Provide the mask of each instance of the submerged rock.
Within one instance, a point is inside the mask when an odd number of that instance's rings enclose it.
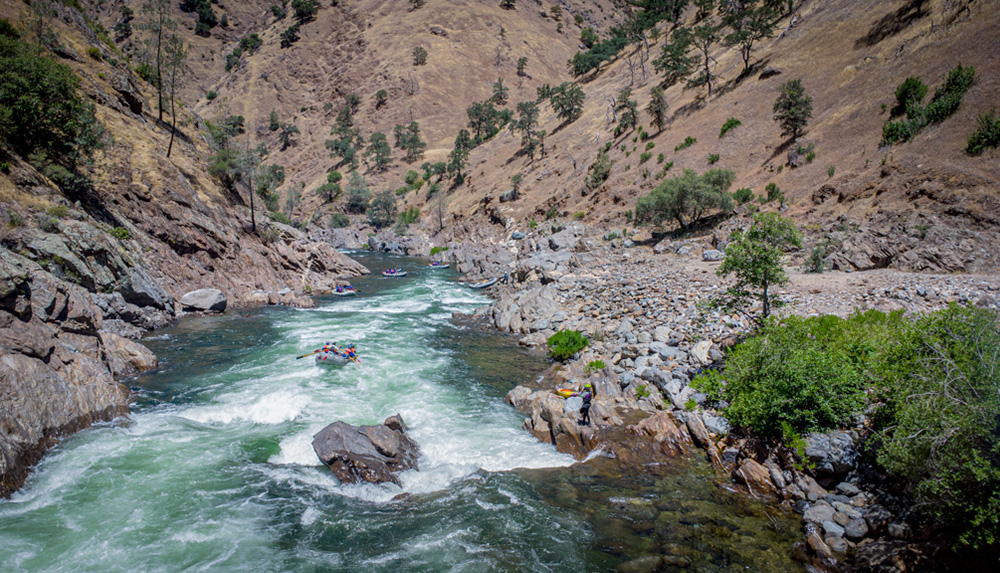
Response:
[[[399,485],[397,473],[409,469],[418,469],[417,461],[419,447],[406,432],[401,416],[397,414],[386,419],[383,424],[356,427],[341,421],[335,422],[327,426],[314,436],[312,445],[320,460],[344,483],[356,483],[362,481],[373,483],[391,482]]]

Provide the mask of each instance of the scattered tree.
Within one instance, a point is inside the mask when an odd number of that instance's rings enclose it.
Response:
[[[353,170],[357,165],[357,147],[363,143],[359,129],[353,127],[354,122],[353,115],[349,106],[345,105],[338,113],[334,126],[331,131],[331,135],[337,136],[333,139],[325,141],[325,145],[330,151],[332,156],[339,156],[342,164],[349,164]]]
[[[365,153],[367,157],[372,157],[375,170],[380,171],[384,169],[391,161],[391,149],[385,134],[380,132],[373,132],[369,139],[369,144]]]
[[[421,66],[426,64],[428,53],[426,49],[420,46],[418,46],[413,49],[412,55],[413,55],[414,66]]]
[[[394,195],[392,191],[387,190],[379,193],[373,198],[367,210],[368,221],[376,228],[382,228],[392,224],[397,219],[397,209]]]
[[[671,219],[676,221],[682,231],[698,220],[708,211],[714,209],[731,210],[732,196],[727,192],[736,175],[731,171],[715,169],[699,176],[694,170],[685,170],[683,175],[665,180],[647,195],[639,199],[636,206],[636,219],[640,222],[647,222],[658,224]]]
[[[526,77],[526,68],[528,61],[528,57],[519,57],[516,62],[517,68],[516,72],[517,76],[522,77]]]
[[[454,147],[449,156],[449,160],[447,166],[447,172],[457,183],[461,183],[464,179],[463,169],[473,144],[470,134],[467,130],[461,129],[455,141]]]
[[[723,22],[732,30],[723,40],[724,45],[738,49],[744,62],[743,74],[749,71],[749,64],[755,44],[761,40],[771,37],[774,31],[773,23],[775,19],[775,11],[765,3],[759,6],[761,0],[750,0],[742,3],[741,7],[727,14]]]
[[[801,247],[801,234],[790,220],[782,218],[775,213],[756,213],[747,231],[737,230],[731,235],[722,264],[716,274],[724,278],[734,273],[736,281],[715,303],[729,311],[738,312],[749,318],[758,327],[762,325],[774,307],[778,306],[780,301],[770,288],[787,284],[788,278],[780,262],[786,249]],[[753,310],[756,302],[761,304],[759,312]]]
[[[283,151],[293,144],[292,135],[300,133],[299,129],[293,124],[285,123],[281,123],[279,127],[279,140],[281,144],[281,150]]]
[[[165,79],[170,102],[171,120],[171,134],[166,155],[169,159],[176,132],[176,93],[181,85],[185,69],[184,63],[187,53],[181,40],[176,34],[171,34],[164,47],[165,63]]]
[[[301,25],[314,19],[319,9],[319,0],[292,0],[291,5],[296,19]]]
[[[638,105],[637,101],[631,99],[632,94],[631,87],[626,86],[619,91],[614,110],[618,115],[618,124],[615,130],[615,135],[617,136],[629,130],[633,130],[638,123]]]
[[[668,86],[691,74],[696,59],[687,55],[694,39],[689,28],[679,27],[672,32],[669,42],[665,42],[662,48],[660,57],[653,61],[654,69],[663,76],[664,83]]]
[[[380,108],[387,103],[388,99],[388,95],[386,90],[381,89],[376,92],[375,97],[375,106],[376,110]]]
[[[164,110],[163,93],[163,66],[165,58],[163,50],[167,39],[167,31],[176,29],[176,22],[170,18],[170,0],[147,0],[142,9],[145,19],[144,23],[140,27],[149,32],[151,37],[148,41],[153,51],[153,66],[155,70],[155,85],[157,89],[158,113],[158,120],[162,123]]]
[[[712,81],[714,77],[711,71],[711,65],[715,60],[710,54],[712,47],[721,40],[721,26],[707,21],[694,28],[692,36],[694,45],[700,53],[701,69],[695,77],[689,80],[688,85],[694,87],[704,85],[708,85],[708,96],[711,97],[712,93]]]
[[[370,193],[366,180],[356,171],[352,171],[348,176],[348,181],[346,187],[346,193],[347,199],[346,208],[348,212],[357,214],[364,213],[367,209],[370,198]]]
[[[807,124],[812,114],[812,100],[811,96],[806,95],[800,79],[794,79],[781,84],[778,89],[780,93],[773,106],[774,120],[779,122],[782,130],[782,135],[790,135],[793,140],[798,137],[802,130]]]
[[[501,106],[506,105],[509,93],[509,89],[503,85],[502,76],[492,85],[493,93],[489,101]]]
[[[665,93],[663,87],[655,86],[651,91],[651,98],[646,110],[650,117],[650,125],[656,127],[657,133],[662,132],[666,122],[667,105],[665,97]]]
[[[477,144],[493,136],[497,129],[497,125],[499,120],[499,114],[490,101],[484,102],[475,102],[467,108],[468,123],[468,127],[473,130]]]
[[[564,120],[564,122],[571,122],[578,118],[582,112],[585,93],[579,85],[566,82],[557,87],[552,89],[552,93],[550,97],[550,103],[557,116]]]
[[[290,47],[299,40],[299,36],[300,24],[295,23],[284,30],[280,35],[280,48],[288,48]]]
[[[426,147],[426,143],[421,140],[420,135],[419,125],[416,121],[412,121],[407,125],[397,124],[394,130],[395,145],[406,152],[404,160],[411,163],[417,160],[423,155],[423,151]]]

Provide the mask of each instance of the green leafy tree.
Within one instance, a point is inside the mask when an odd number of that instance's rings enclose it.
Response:
[[[366,181],[357,171],[352,171],[348,176],[348,181],[346,185],[346,193],[347,199],[346,208],[348,212],[356,214],[365,213],[367,209],[371,194]]]
[[[360,130],[354,127],[354,118],[350,106],[346,105],[340,109],[330,134],[336,137],[325,142],[325,146],[330,150],[332,156],[337,156],[341,158],[341,164],[349,164],[353,170],[357,166],[357,149],[363,142],[360,134]]]
[[[269,115],[269,127],[268,125],[270,131],[277,131],[281,127],[281,123],[278,114],[273,108]]]
[[[737,230],[732,235],[722,263],[716,274],[722,277],[735,276],[735,283],[716,302],[728,311],[737,312],[747,317],[759,327],[770,314],[772,308],[779,305],[779,301],[771,289],[788,283],[788,278],[780,262],[786,249],[801,247],[801,234],[791,221],[783,218],[774,213],[756,213],[747,231]],[[760,311],[755,311],[754,304],[760,302]]]
[[[812,97],[806,94],[799,78],[785,82],[779,86],[779,95],[773,107],[774,120],[779,122],[782,130],[782,135],[790,135],[793,139],[797,138],[812,116]]]
[[[303,24],[313,20],[318,12],[319,8],[319,0],[292,0],[291,6],[294,12],[294,16],[298,22]]]
[[[588,27],[581,30],[580,41],[585,47],[589,49],[593,47],[599,40],[598,35],[592,27]]]
[[[283,151],[293,144],[294,142],[292,138],[294,134],[300,133],[299,129],[293,124],[285,123],[281,123],[279,127],[279,141],[281,144],[281,150]]]
[[[414,66],[421,66],[426,64],[428,53],[426,49],[420,46],[416,46],[413,50],[412,54],[414,63]]]
[[[419,125],[417,121],[412,121],[407,126],[397,125],[394,132],[397,147],[401,148],[406,154],[404,160],[410,163],[417,161],[423,154],[423,152],[426,147],[426,143],[421,140]]]
[[[256,195],[263,200],[268,211],[276,211],[278,208],[278,196],[275,190],[285,182],[285,175],[284,168],[279,165],[271,164],[269,165],[264,165],[258,170],[256,182],[254,186]]]
[[[118,22],[114,25],[113,30],[116,32],[115,41],[120,44],[129,38],[133,32],[131,24],[134,17],[134,11],[128,6],[123,6],[121,9],[121,16]]]
[[[80,81],[67,66],[42,55],[32,46],[21,41],[12,29],[0,35],[0,141],[4,141],[16,152],[23,156],[42,155],[48,160],[59,160],[72,170],[78,162],[89,160],[93,151],[103,147],[103,129],[96,119],[93,105],[79,94]]]
[[[528,61],[528,57],[523,57],[518,58],[516,64],[516,73],[518,77],[524,77],[528,74],[526,72],[526,68]]]
[[[633,130],[638,123],[638,104],[636,100],[631,99],[632,92],[630,87],[626,86],[619,91],[614,110],[618,116],[618,124],[615,130],[615,135],[617,136],[629,130]]]
[[[383,106],[388,102],[388,95],[386,90],[381,89],[376,92],[375,97],[375,104],[376,110],[381,108]]]
[[[521,144],[523,150],[533,156],[537,142],[537,133],[535,129],[538,124],[539,109],[536,102],[532,101],[518,103],[516,107],[519,115],[517,120],[513,123],[513,128],[522,133]]]
[[[475,102],[467,108],[467,115],[469,120],[467,125],[471,129],[477,143],[481,142],[492,137],[497,129],[497,125],[499,121],[499,114],[491,102],[486,101],[484,102]]]
[[[687,55],[693,43],[693,36],[690,29],[682,26],[671,32],[670,42],[665,42],[661,50],[660,57],[653,61],[654,69],[663,76],[664,83],[669,86],[688,76],[692,73],[696,58]]]
[[[715,60],[711,55],[712,47],[721,40],[721,26],[707,21],[693,28],[693,44],[700,53],[700,70],[697,75],[688,82],[689,87],[696,87],[704,85],[708,85],[708,96],[711,97],[714,77],[711,70],[711,65]]]
[[[397,219],[397,209],[395,197],[392,191],[387,190],[379,193],[373,198],[367,210],[368,221],[377,228],[382,228],[390,225]]]
[[[501,106],[506,105],[509,93],[509,89],[503,83],[502,76],[492,85],[493,92],[489,101]]]
[[[380,132],[375,132],[370,136],[368,147],[365,152],[367,157],[371,157],[373,161],[375,169],[378,171],[384,170],[387,165],[391,162],[391,150],[386,135]]]
[[[683,175],[663,181],[647,195],[638,199],[636,207],[636,219],[640,222],[648,222],[659,224],[667,220],[675,220],[682,230],[711,210],[716,209],[729,210],[732,205],[732,198],[728,190],[735,178],[733,171],[716,169],[699,176],[694,170],[685,170]]]
[[[760,41],[773,36],[776,15],[773,9],[766,4],[760,5],[760,0],[744,1],[741,7],[726,15],[724,22],[731,32],[724,37],[723,42],[726,46],[735,48],[739,51],[744,63],[743,74],[747,73],[750,67],[749,62],[752,56],[754,46]]]
[[[651,91],[651,98],[649,103],[645,109],[650,116],[650,125],[656,127],[657,133],[661,133],[666,123],[666,114],[668,108],[663,87],[655,86]]]
[[[467,130],[461,129],[456,139],[453,149],[449,155],[449,160],[447,164],[447,172],[457,183],[461,183],[464,179],[463,171],[471,149],[474,145],[471,138],[470,134]]]
[[[289,48],[300,39],[299,33],[300,29],[300,25],[297,22],[284,30],[280,35],[280,48]]]
[[[550,98],[550,105],[557,115],[567,123],[571,122],[578,118],[582,112],[585,94],[582,88],[578,85],[566,82],[553,89]]]

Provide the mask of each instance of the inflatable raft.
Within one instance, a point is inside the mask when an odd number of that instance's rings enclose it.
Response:
[[[450,264],[446,263],[441,263],[433,262],[428,265],[430,268],[439,269],[446,269],[450,267]]]
[[[470,285],[470,288],[475,289],[483,289],[492,286],[497,282],[498,278],[493,278],[488,280]]]
[[[344,364],[348,361],[343,355],[333,352],[322,352],[317,354],[315,359],[317,365],[328,366],[339,366]]]
[[[382,276],[389,277],[404,277],[408,274],[404,271],[396,269],[387,269],[382,272]]]

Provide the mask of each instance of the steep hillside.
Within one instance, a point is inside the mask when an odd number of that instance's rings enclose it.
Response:
[[[998,204],[993,192],[1000,175],[991,155],[971,158],[962,151],[978,115],[996,105],[998,58],[996,28],[1000,20],[996,3],[946,0],[885,2],[862,6],[846,1],[818,2],[806,0],[777,22],[774,36],[760,41],[752,56],[752,73],[741,75],[743,62],[736,51],[717,44],[711,53],[718,86],[709,98],[704,88],[686,88],[683,81],[666,88],[670,126],[642,142],[632,130],[615,139],[610,101],[629,85],[640,108],[640,124],[652,133],[645,110],[651,88],[662,81],[652,67],[670,32],[669,23],[660,23],[658,39],[624,49],[617,59],[578,79],[587,96],[580,119],[563,124],[543,100],[540,127],[547,131],[545,156],[532,160],[518,154],[519,136],[506,129],[471,152],[466,183],[448,190],[449,213],[460,220],[478,214],[508,226],[556,214],[614,227],[624,226],[639,197],[654,188],[663,165],[674,164],[662,177],[710,167],[732,169],[738,176],[732,188],[750,187],[759,195],[773,182],[786,196],[787,213],[812,231],[812,240],[829,239],[834,246],[829,260],[840,268],[862,269],[889,266],[913,270],[982,271],[997,268],[996,253],[987,246],[998,239]],[[279,36],[291,19],[275,20],[261,3],[218,8],[237,15],[227,31],[214,30],[212,39],[196,38],[195,86],[218,93],[215,100],[199,99],[194,109],[206,119],[242,114],[256,137],[272,150],[268,162],[285,166],[287,177],[282,194],[301,185],[305,198],[293,217],[305,221],[329,211],[312,192],[338,163],[323,146],[348,93],[361,97],[355,121],[363,136],[416,120],[428,145],[423,158],[412,165],[402,162],[397,148],[393,164],[382,174],[360,167],[374,191],[399,188],[405,172],[425,161],[445,161],[458,130],[465,127],[468,104],[488,98],[498,76],[511,89],[507,109],[535,97],[538,86],[572,81],[565,62],[579,50],[580,28],[593,25],[604,38],[612,25],[620,25],[633,8],[624,4],[562,2],[560,23],[545,6],[523,2],[506,11],[493,1],[428,2],[415,11],[409,3],[357,0],[322,7],[314,20],[302,25],[300,41],[282,49]],[[896,86],[908,76],[919,75],[932,89],[959,63],[977,67],[977,79],[953,117],[920,133],[913,142],[880,149],[882,123],[889,118]],[[813,116],[799,143],[782,136],[771,115],[778,84],[799,78],[813,101]],[[222,54],[253,29],[264,44],[219,77]],[[593,192],[585,186],[588,169],[606,144],[613,164],[608,180]],[[301,131],[283,151],[276,132],[265,129],[271,110]],[[813,145],[816,159],[793,169],[788,150]],[[398,206],[430,210],[424,189],[404,195]],[[514,174],[523,175],[520,200],[498,205]],[[415,66],[411,50],[418,45],[428,50],[427,64]],[[732,116],[743,124],[720,139],[719,128]],[[528,57],[527,78],[515,75],[516,59]],[[381,88],[388,92],[388,102],[377,110],[373,94]],[[693,146],[674,151],[688,136],[698,140]],[[689,8],[684,17],[688,24],[696,22],[695,9]]]

